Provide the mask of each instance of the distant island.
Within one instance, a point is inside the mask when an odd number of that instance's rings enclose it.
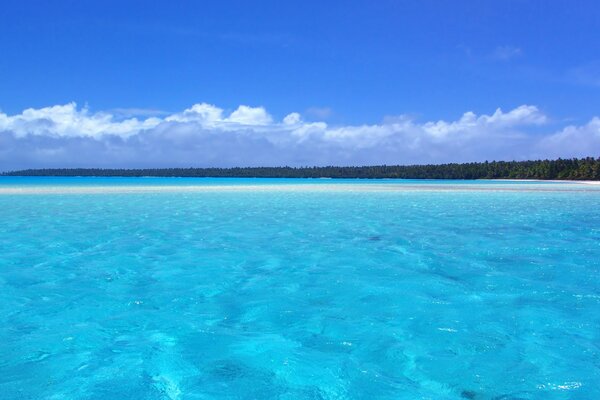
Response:
[[[406,179],[524,179],[547,180],[600,180],[600,158],[588,157],[583,158],[525,161],[502,161],[416,165],[339,166],[309,167],[245,167],[223,168],[164,168],[130,169],[68,168],[60,169],[32,169],[4,172],[1,176],[57,176],[72,177],[76,176],[93,177],[235,177],[288,178],[354,178],[377,179],[389,178]]]

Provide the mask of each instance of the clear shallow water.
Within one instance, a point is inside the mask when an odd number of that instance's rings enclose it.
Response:
[[[89,181],[72,179],[68,189],[56,193],[0,194],[0,394],[6,399],[370,399],[600,399],[600,187],[575,184],[501,183],[479,183],[468,191],[456,181],[450,190],[418,190],[416,182],[390,184],[388,190],[353,182],[354,190],[315,190],[312,185],[296,190],[262,190],[165,191],[98,193],[76,191]],[[152,187],[168,184],[158,180]]]
[[[466,186],[479,185],[524,185],[555,185],[554,181],[538,181],[534,183],[530,181],[518,180],[511,181],[503,180],[438,180],[416,179],[340,179],[318,178],[298,179],[276,178],[193,178],[123,177],[47,177],[25,176],[0,176],[0,188],[9,187],[46,187],[50,186],[59,187],[118,186],[116,187],[131,186],[135,187],[140,186],[193,186],[200,185],[204,186],[227,185],[231,186],[260,185],[297,185],[318,184],[333,185],[353,183],[359,183],[363,185],[392,184],[408,185],[413,184],[434,184],[440,186],[445,186],[458,184]]]

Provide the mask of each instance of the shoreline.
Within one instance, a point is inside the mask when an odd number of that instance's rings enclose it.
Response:
[[[166,180],[188,179],[193,180],[216,179],[229,180],[227,179],[268,180],[285,180],[312,181],[332,180],[341,182],[348,181],[370,182],[403,181],[414,181],[426,183],[433,182],[437,183],[450,182],[458,182],[462,183],[475,182],[508,182],[557,183],[587,184],[594,185],[600,185],[600,180],[584,180],[530,179],[508,178],[477,178],[473,179],[429,178],[386,178],[344,177],[261,177],[249,177],[245,176],[233,177],[214,177],[166,176],[96,176],[77,175],[71,176],[61,176],[49,175],[45,176],[29,175],[4,175],[0,174],[0,183],[3,178],[32,178],[55,179],[131,179],[135,180],[152,179],[168,179]]]
[[[505,179],[502,178],[498,179],[488,179],[494,181],[517,182],[536,182],[565,183],[584,184],[593,185],[600,185],[600,181],[586,180],[552,180],[530,179]],[[485,181],[483,179],[476,181]]]
[[[504,183],[493,185],[471,181],[471,183],[461,183],[451,182],[444,184],[444,179],[438,182],[408,183],[343,183],[327,184],[305,183],[264,184],[200,185],[56,185],[29,185],[0,187],[0,195],[22,195],[117,194],[202,193],[249,192],[294,192],[299,193],[324,192],[337,193],[382,192],[395,193],[424,191],[431,192],[575,192],[600,192],[600,190],[584,187],[600,185],[599,181],[549,181],[527,180],[498,180]],[[511,182],[524,182],[532,182],[532,185],[511,185]],[[539,182],[551,184],[549,185],[535,185]],[[579,183],[580,187],[573,187]]]

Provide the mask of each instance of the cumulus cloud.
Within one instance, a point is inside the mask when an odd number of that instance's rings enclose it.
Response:
[[[228,119],[229,121],[247,125],[267,125],[272,122],[272,118],[266,111],[263,107],[255,107],[255,108],[242,105],[232,112]]]
[[[590,122],[582,126],[568,126],[556,133],[543,138],[537,145],[538,153],[553,158],[561,157],[565,158],[574,157],[578,157],[585,155],[600,156],[600,118],[594,117]]]
[[[0,131],[12,132],[16,137],[23,137],[29,135],[40,135],[60,137],[84,137],[88,136],[95,137],[108,133],[124,137],[135,134],[144,129],[152,128],[160,123],[160,118],[151,118],[141,121],[135,118],[116,121],[110,113],[100,113],[90,114],[86,108],[78,110],[75,102],[63,105],[59,105],[37,109],[30,108],[25,110],[20,114],[12,116],[0,113]]]
[[[122,118],[111,112],[91,112],[86,108],[78,108],[75,103],[28,110],[10,116],[0,112],[0,170],[26,168],[57,167],[147,167],[321,165],[399,164],[454,162],[596,155],[600,154],[600,118],[594,118],[584,126],[569,126],[557,131],[548,128],[549,118],[535,106],[523,105],[508,111],[498,109],[490,114],[465,113],[456,120],[420,122],[408,116],[388,117],[381,124],[331,126],[322,121],[306,122],[299,113],[292,112],[278,122],[262,107],[240,106],[231,112],[207,103],[196,104],[180,112],[145,118]]]
[[[287,125],[294,125],[300,123],[301,119],[300,113],[294,112],[289,114],[283,119],[283,123]]]

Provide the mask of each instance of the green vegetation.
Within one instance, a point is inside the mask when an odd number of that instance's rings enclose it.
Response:
[[[430,165],[386,166],[388,165],[372,166],[340,167],[331,166],[321,167],[255,167],[233,168],[176,168],[142,169],[34,169],[6,172],[1,175],[8,176],[80,176],[135,177],[147,176],[164,177],[258,177],[281,178],[392,178],[419,179],[533,179],[548,180],[552,179],[565,180],[600,180],[600,158],[587,157],[589,158],[527,161],[497,161],[478,163],[458,163]]]

